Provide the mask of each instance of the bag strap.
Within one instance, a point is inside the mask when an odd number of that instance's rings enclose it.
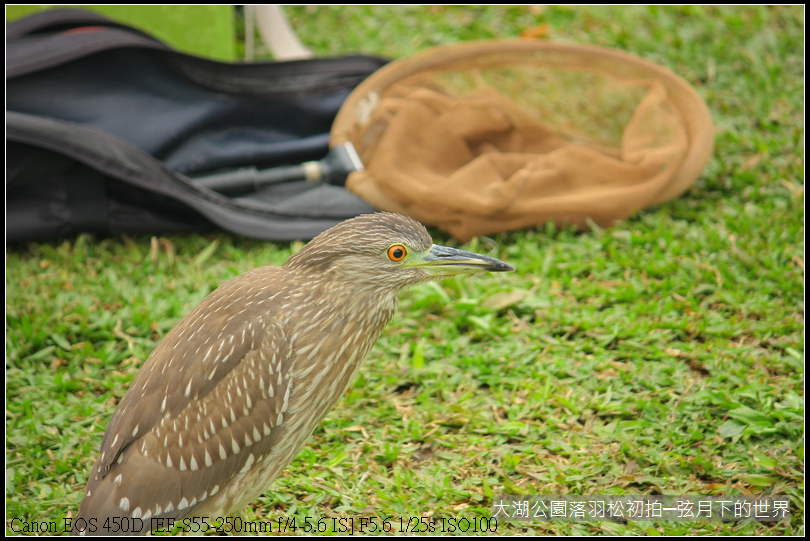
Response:
[[[110,25],[121,26],[120,24],[96,12],[78,9],[51,9],[35,13],[6,24],[6,39],[16,39],[31,34],[50,31],[57,32],[70,28],[87,26]]]
[[[9,79],[46,69],[106,50],[127,47],[149,48],[167,51],[172,50],[168,45],[136,29],[113,21],[99,14],[87,11],[68,9],[58,9],[37,13],[6,25],[6,78]]]

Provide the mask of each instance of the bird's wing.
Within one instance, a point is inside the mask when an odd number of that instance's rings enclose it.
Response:
[[[225,284],[210,295],[168,334],[147,361],[118,407],[104,437],[100,458],[89,481],[80,516],[184,516],[221,489],[232,476],[269,451],[288,406],[291,383],[288,369],[292,346],[285,333],[276,297],[284,287],[278,268],[269,267],[248,273]]]

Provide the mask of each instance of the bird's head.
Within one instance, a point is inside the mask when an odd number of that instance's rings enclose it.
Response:
[[[377,288],[398,291],[412,285],[447,276],[485,272],[514,271],[513,267],[496,259],[479,254],[434,244],[429,234],[423,225],[413,219],[398,214],[382,212],[361,216],[345,221],[322,233],[289,259],[284,266],[291,270],[318,273],[333,280],[352,283],[361,286],[367,284]]]

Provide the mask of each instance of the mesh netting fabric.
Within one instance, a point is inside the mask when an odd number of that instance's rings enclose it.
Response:
[[[683,193],[696,180],[712,153],[713,129],[707,107],[692,87],[667,69],[623,52],[590,46],[520,41],[469,43],[432,49],[417,56],[388,64],[360,85],[343,105],[332,129],[332,146],[352,141],[366,167],[350,175],[345,186],[377,208],[406,214],[444,230],[464,242],[473,236],[534,226],[549,221],[583,227],[589,220],[606,227],[642,208],[667,201]]]

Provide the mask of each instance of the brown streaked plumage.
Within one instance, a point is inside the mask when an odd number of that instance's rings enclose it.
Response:
[[[105,433],[99,458],[91,473],[73,533],[115,534],[102,526],[111,517],[142,518],[147,532],[152,518],[221,517],[237,510],[259,495],[298,453],[305,441],[349,385],[361,362],[395,312],[398,292],[411,285],[448,275],[485,271],[509,271],[513,268],[492,258],[435,245],[422,224],[397,214],[378,213],[347,220],[316,237],[282,266],[258,268],[225,283],[206,298],[170,331],[145,363],[119,405]]]

